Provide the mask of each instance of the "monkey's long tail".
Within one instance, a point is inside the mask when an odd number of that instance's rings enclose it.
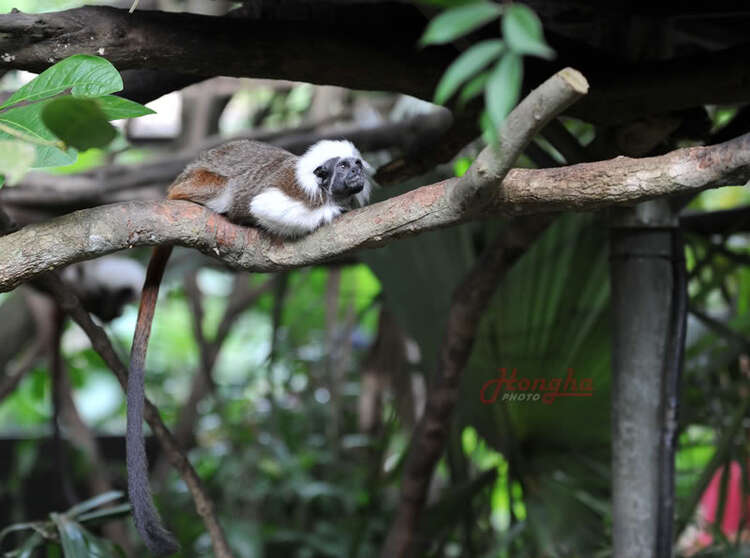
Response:
[[[144,401],[144,373],[146,352],[159,289],[166,265],[172,250],[172,246],[160,246],[155,248],[149,264],[142,294],[133,342],[127,389],[127,418],[126,455],[128,478],[128,491],[136,527],[149,550],[158,557],[172,554],[179,549],[179,545],[172,534],[164,527],[153,502],[148,479],[148,465],[142,428]]]

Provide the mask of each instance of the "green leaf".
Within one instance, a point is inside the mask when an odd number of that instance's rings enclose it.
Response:
[[[512,53],[506,53],[502,58],[490,75],[485,92],[485,102],[489,116],[495,129],[497,130],[515,105],[519,97],[521,88],[523,67],[521,57]]]
[[[89,558],[88,546],[84,537],[84,534],[80,526],[63,514],[52,513],[51,517],[58,529],[60,540],[65,558]]]
[[[463,107],[472,99],[483,92],[489,78],[492,72],[488,70],[481,73],[467,83],[463,88],[459,96],[459,106]]]
[[[108,540],[98,537],[90,532],[86,528],[80,527],[85,540],[90,558],[120,558],[125,556],[114,543]]]
[[[41,113],[48,101],[43,101],[36,103],[12,108],[0,114],[0,124],[10,127],[17,132],[41,142],[49,142],[57,139],[54,135],[43,123]],[[48,145],[35,145],[36,157],[34,168],[44,167],[61,166],[69,164],[77,159],[75,150],[64,151],[54,146]],[[4,132],[0,131],[0,140],[15,140],[19,138]]]
[[[66,96],[51,100],[42,110],[42,119],[44,123],[53,133],[67,144],[79,150],[83,150],[94,147],[103,147],[109,144],[117,135],[116,129],[108,122],[106,116],[95,100],[77,98]]]
[[[156,113],[153,110],[138,103],[124,98],[111,95],[108,95],[94,99],[108,120],[113,120],[133,118]]]
[[[123,497],[124,496],[123,492],[113,490],[98,495],[92,498],[75,505],[65,512],[70,517],[75,517],[108,503],[113,502]]]
[[[474,161],[474,158],[468,157],[461,157],[456,159],[453,165],[454,175],[457,177],[463,176],[467,172],[471,165]]]
[[[444,104],[458,89],[463,83],[500,56],[506,48],[502,40],[487,40],[474,45],[456,59],[445,72],[437,87],[435,95],[435,103]]]
[[[513,3],[507,7],[502,22],[503,36],[507,43],[509,49],[520,55],[532,55],[547,59],[554,58],[555,53],[546,43],[543,36],[541,21],[531,9],[523,4]]]
[[[492,2],[482,1],[446,10],[431,21],[420,40],[422,45],[447,43],[476,29],[497,18],[502,12],[502,7]]]
[[[32,166],[36,157],[36,151],[33,145],[19,140],[0,140],[0,174],[3,174],[9,186],[16,184],[28,171]]]
[[[79,54],[67,58],[57,63],[44,71],[31,81],[16,91],[0,108],[5,108],[20,102],[29,102],[49,98],[70,88],[74,97],[97,97],[120,91],[123,87],[121,76],[114,66],[106,59],[96,56]]]

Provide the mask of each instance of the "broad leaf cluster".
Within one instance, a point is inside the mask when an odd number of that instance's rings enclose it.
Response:
[[[551,59],[555,54],[544,40],[541,22],[534,12],[525,5],[517,3],[502,5],[486,0],[479,0],[474,2],[453,2],[454,6],[443,12],[432,20],[423,35],[421,41],[423,45],[448,43],[474,32],[499,18],[503,39],[487,39],[474,44],[459,56],[445,72],[436,89],[435,102],[444,104],[459,91],[459,104],[463,105],[484,92],[485,109],[480,122],[487,138],[493,142],[497,139],[496,131],[516,104],[520,95],[523,77],[522,57],[527,55]],[[440,5],[450,5],[446,1]]]
[[[15,184],[29,168],[67,165],[75,161],[78,151],[96,147],[106,147],[118,134],[109,121],[120,119],[131,118],[153,113],[148,107],[111,94],[123,89],[122,79],[116,68],[104,58],[80,54],[71,56],[50,67],[18,90],[0,107],[0,173],[10,185]]]

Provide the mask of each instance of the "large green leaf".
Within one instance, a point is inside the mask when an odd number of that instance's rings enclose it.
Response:
[[[441,104],[448,100],[458,89],[463,83],[500,56],[505,48],[504,43],[500,40],[487,40],[474,45],[455,60],[446,71],[438,84],[435,95],[435,102]]]
[[[67,144],[79,150],[84,150],[95,147],[105,147],[116,137],[117,131],[108,121],[106,116],[95,100],[74,98],[69,96],[65,96],[51,100],[42,110],[42,119],[44,123],[53,133]]]
[[[45,142],[52,142],[57,140],[56,136],[43,124],[41,114],[48,101],[42,101],[37,103],[12,108],[0,113],[0,123],[10,127],[24,136]],[[36,153],[35,168],[41,167],[62,166],[72,163],[76,158],[75,150],[64,151],[51,145],[35,145]],[[14,136],[0,131],[0,140],[19,139]]]
[[[501,452],[522,482],[527,525],[522,537],[530,537],[539,555],[552,556],[574,555],[591,556],[598,545],[606,544],[605,523],[609,504],[610,382],[610,351],[608,257],[606,231],[589,215],[567,215],[557,220],[505,276],[482,318],[473,352],[462,381],[458,421],[463,425],[471,425],[495,449]],[[585,378],[591,379],[593,394],[587,397],[561,397],[548,404],[539,401],[502,401],[502,393],[512,393],[503,387],[496,401],[485,404],[480,397],[482,386],[499,375],[503,366],[510,374],[515,367],[518,378],[551,380],[557,378],[566,379],[568,368],[572,368],[577,382]]]
[[[476,29],[497,18],[502,12],[502,7],[494,2],[482,1],[447,10],[436,17],[430,22],[421,39],[421,44],[440,44],[450,42]]]
[[[520,55],[533,55],[548,59],[554,58],[555,53],[544,41],[541,22],[535,13],[528,7],[519,3],[512,3],[506,9],[502,23],[503,36],[511,50]]]
[[[28,83],[16,91],[4,104],[0,105],[0,109],[22,102],[30,102],[49,98],[71,88],[72,96],[79,97],[97,97],[120,91],[123,87],[121,76],[114,66],[106,59],[97,56],[78,54],[67,58],[50,67]]]
[[[36,151],[33,145],[19,140],[0,140],[0,174],[4,175],[7,184],[11,186],[17,183],[26,173],[32,166],[36,157]]]
[[[96,99],[94,99],[108,120],[113,120],[133,118],[155,113],[155,111],[136,102],[120,97],[111,95],[107,95]]]
[[[502,58],[490,75],[485,91],[485,102],[490,119],[495,129],[499,128],[518,100],[521,90],[523,67],[521,57],[516,54],[508,52]]]
[[[515,438],[519,443],[532,442],[541,447],[601,447],[609,442],[610,374],[608,311],[609,284],[606,236],[588,216],[572,215],[558,220],[510,271],[493,298],[480,326],[475,347],[462,384],[464,421],[477,429],[495,449],[507,455],[508,445]],[[593,396],[558,398],[550,405],[539,401],[502,401],[502,393],[495,403],[483,404],[480,398],[482,387],[490,380],[499,377],[501,368],[516,369],[518,378],[541,379],[566,378],[568,368],[573,369],[575,378],[591,378],[593,386]]]

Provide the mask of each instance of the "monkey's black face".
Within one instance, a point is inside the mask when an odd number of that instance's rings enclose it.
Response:
[[[321,180],[321,188],[328,192],[335,199],[341,199],[350,197],[362,191],[366,183],[367,178],[365,172],[363,163],[361,159],[354,157],[348,157],[346,158],[333,158],[328,160],[319,167],[315,169],[314,174]]]

